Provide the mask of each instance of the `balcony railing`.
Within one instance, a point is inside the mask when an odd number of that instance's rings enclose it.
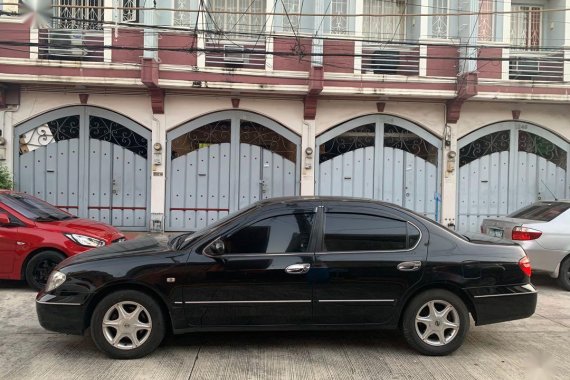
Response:
[[[205,42],[206,58],[206,66],[213,67],[223,67],[232,69],[239,68],[265,69],[266,49],[266,42],[265,38],[253,39],[236,39],[226,40],[213,37],[214,38],[207,37]]]
[[[419,47],[415,46],[407,46],[392,44],[367,44],[362,47],[362,64],[361,69],[362,73],[415,76],[419,75],[419,64],[420,58]]]
[[[103,31],[91,30],[52,29],[43,29],[39,31],[39,41],[38,54],[40,59],[74,60],[75,61],[104,61],[104,42]]]
[[[564,55],[562,51],[539,52],[511,50],[509,61],[509,79],[514,80],[523,80],[542,81],[559,82],[563,81],[564,75]]]

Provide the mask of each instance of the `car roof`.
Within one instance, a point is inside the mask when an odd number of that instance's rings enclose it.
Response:
[[[364,198],[340,196],[289,196],[285,197],[281,197],[271,198],[257,202],[260,205],[285,204],[293,203],[306,202],[312,202],[339,203],[350,202],[367,203],[377,205],[382,205],[394,208],[403,209],[403,208],[395,204],[372,199],[368,198]]]

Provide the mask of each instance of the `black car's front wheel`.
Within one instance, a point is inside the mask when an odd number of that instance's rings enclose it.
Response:
[[[164,316],[158,303],[151,297],[144,293],[131,290],[113,292],[106,297],[96,306],[91,319],[91,337],[98,348],[112,358],[121,359],[133,359],[143,357],[154,351],[161,343],[165,335],[165,327]]]
[[[404,313],[402,323],[403,334],[409,344],[422,354],[436,356],[447,355],[454,351],[462,345],[470,325],[469,313],[463,301],[457,296],[449,291],[437,289],[424,292],[415,297],[409,304]]]

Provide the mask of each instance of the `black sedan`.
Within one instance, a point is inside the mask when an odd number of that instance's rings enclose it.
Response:
[[[537,292],[530,282],[530,264],[522,248],[516,245],[472,242],[423,217],[391,204],[366,200],[312,197],[308,198],[281,198],[257,203],[198,232],[179,235],[163,245],[152,238],[139,239],[97,249],[65,260],[53,271],[45,288],[37,297],[37,312],[40,323],[45,329],[72,334],[84,334],[88,328],[96,345],[113,358],[137,358],[148,354],[157,348],[167,333],[183,333],[199,331],[367,328],[400,328],[409,344],[424,355],[443,355],[451,353],[462,344],[470,325],[470,313],[477,325],[481,325],[529,317],[535,312]]]

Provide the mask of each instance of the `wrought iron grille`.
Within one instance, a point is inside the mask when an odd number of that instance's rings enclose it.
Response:
[[[130,129],[118,123],[102,117],[89,116],[89,137],[92,139],[96,139],[109,142],[120,146],[146,159],[148,154],[148,140]]]
[[[285,158],[295,163],[297,154],[297,145],[278,133],[262,125],[251,121],[241,120],[240,123],[240,143],[255,145],[280,155]]]
[[[387,40],[400,40],[404,39],[405,23],[405,1],[397,0],[386,0],[382,1],[372,0],[364,0],[364,13],[375,16],[365,16],[363,22],[363,32],[367,39],[378,40],[382,41]]]
[[[39,148],[59,141],[79,138],[80,132],[80,122],[79,115],[74,115],[57,119],[41,125],[24,134],[20,135],[19,140],[19,154],[21,155],[35,150]]]
[[[508,151],[510,148],[510,130],[506,130],[489,134],[474,141],[461,148],[459,154],[459,165],[461,167],[484,156],[499,152]]]
[[[526,131],[519,131],[518,144],[518,151],[530,153],[540,156],[553,163],[557,166],[565,170],[567,169],[567,152],[562,149],[550,141],[542,137]]]
[[[53,27],[56,29],[70,29],[93,30],[102,30],[104,18],[104,0],[55,0]]]
[[[331,21],[330,30],[331,34],[343,35],[348,33],[348,1],[344,0],[331,0],[330,6],[331,10]]]
[[[448,38],[448,15],[446,14],[448,11],[448,0],[434,0],[434,12],[435,14],[432,19],[432,33],[433,37],[438,38]]]
[[[189,10],[191,7],[191,0],[175,0],[174,4],[175,10],[173,14],[173,26],[187,27],[191,25],[192,14],[189,12],[184,12],[184,10]]]
[[[174,159],[185,155],[201,148],[205,148],[211,145],[226,143],[231,143],[231,120],[221,120],[207,124],[184,134],[172,140],[171,149],[171,158]]]
[[[302,10],[300,9],[302,0],[283,0],[284,13],[288,14],[282,17],[282,26],[283,31],[288,32],[298,32],[300,25],[300,17],[298,14]]]
[[[438,166],[438,148],[412,132],[398,126],[389,124],[385,124],[384,135],[384,147],[388,147],[405,151],[421,158],[426,161]]]
[[[210,29],[218,31],[223,31],[225,36],[230,35],[235,32],[240,33],[261,33],[264,29],[266,19],[263,14],[266,10],[266,0],[209,0],[210,7],[205,9],[207,10],[207,15],[206,19]],[[210,14],[209,10],[214,11]],[[223,13],[224,12],[233,12],[231,13]],[[216,13],[218,11],[222,13]]]
[[[319,162],[322,163],[324,162],[351,151],[375,145],[375,123],[363,125],[358,127],[337,136],[320,145],[319,148]]]

